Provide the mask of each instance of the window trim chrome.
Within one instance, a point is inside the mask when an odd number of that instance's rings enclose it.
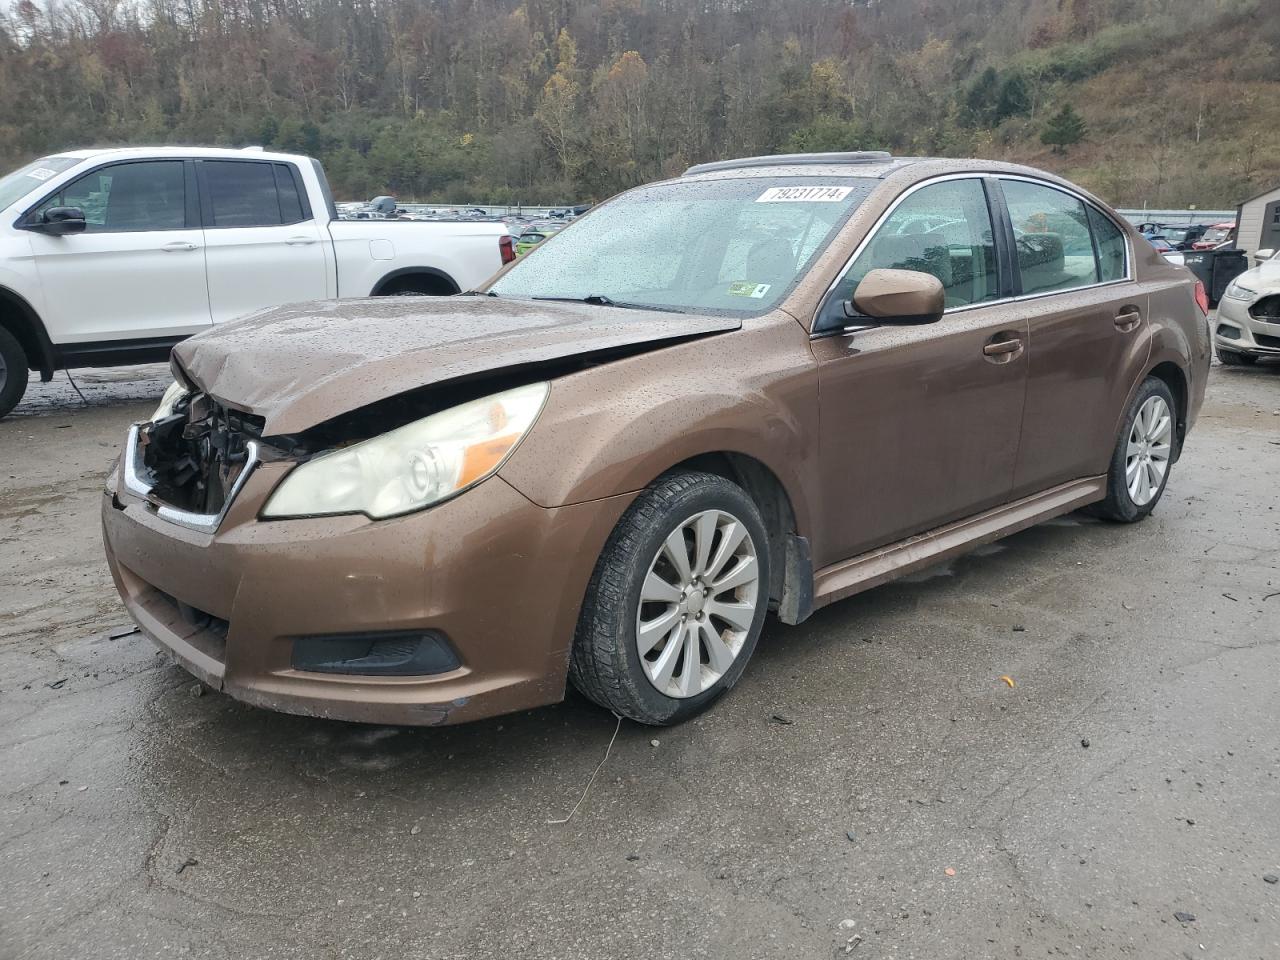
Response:
[[[861,324],[819,331],[815,329],[828,299],[902,202],[919,190],[938,183],[960,180],[974,180],[980,183],[989,178],[1000,180],[1017,180],[1056,190],[1074,198],[1096,210],[1117,227],[1125,241],[1125,274],[1123,278],[1059,290],[1049,291],[982,301],[944,309],[944,316],[981,308],[1035,300],[1054,295],[1111,286],[1134,281],[1132,239],[1126,229],[1098,205],[1076,191],[1045,180],[1020,174],[1004,173],[993,171],[967,171],[960,173],[944,174],[919,181],[900,193],[875,222],[819,299],[811,317],[809,330],[811,340],[834,335],[846,335],[869,329],[879,328],[884,324]]]
[[[121,469],[122,479],[126,488],[132,495],[148,501],[155,509],[158,516],[167,521],[207,534],[213,534],[218,530],[223,519],[250,475],[261,461],[259,444],[255,441],[250,441],[246,444],[247,458],[244,466],[231,487],[220,511],[215,514],[205,514],[182,510],[159,501],[154,494],[154,488],[143,479],[138,468],[137,450],[142,428],[147,425],[145,421],[131,424],[126,442]]]

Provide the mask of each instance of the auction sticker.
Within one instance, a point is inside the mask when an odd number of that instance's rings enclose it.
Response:
[[[29,177],[43,182],[57,175],[57,171],[47,168],[35,168],[25,174]]]
[[[849,186],[806,186],[804,187],[776,187],[768,189],[755,200],[759,203],[798,202],[841,202],[849,195],[853,188]]]
[[[728,293],[733,296],[748,297],[758,299],[763,299],[771,288],[771,284],[760,284],[751,282],[737,281],[730,284]]]

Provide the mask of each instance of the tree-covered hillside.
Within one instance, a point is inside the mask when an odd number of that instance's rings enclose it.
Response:
[[[84,145],[127,143],[259,144],[321,156],[341,197],[390,192],[404,199],[538,203],[597,198],[710,158],[773,151],[884,148],[898,153],[990,156],[1027,161],[1066,173],[1119,205],[1230,205],[1280,177],[1280,0],[136,0],[49,0],[49,6],[14,0],[0,24],[0,159],[7,167],[37,154]]]

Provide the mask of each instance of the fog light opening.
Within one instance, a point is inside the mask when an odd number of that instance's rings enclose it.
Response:
[[[295,670],[317,673],[363,676],[429,676],[450,672],[462,666],[460,660],[443,633],[432,630],[306,636],[295,638],[290,663]]]

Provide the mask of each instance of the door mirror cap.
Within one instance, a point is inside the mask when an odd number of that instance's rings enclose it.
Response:
[[[43,213],[37,222],[33,224],[33,228],[49,235],[60,236],[76,233],[84,232],[87,225],[84,211],[77,207],[51,207]]]
[[[852,298],[852,305],[857,312],[889,324],[913,325],[933,323],[941,319],[945,309],[945,292],[940,280],[932,275],[918,271],[891,269],[876,269],[869,272],[859,283]]]
[[[1276,251],[1270,248],[1257,250],[1254,255],[1256,261],[1260,263],[1270,260],[1274,256]]]

